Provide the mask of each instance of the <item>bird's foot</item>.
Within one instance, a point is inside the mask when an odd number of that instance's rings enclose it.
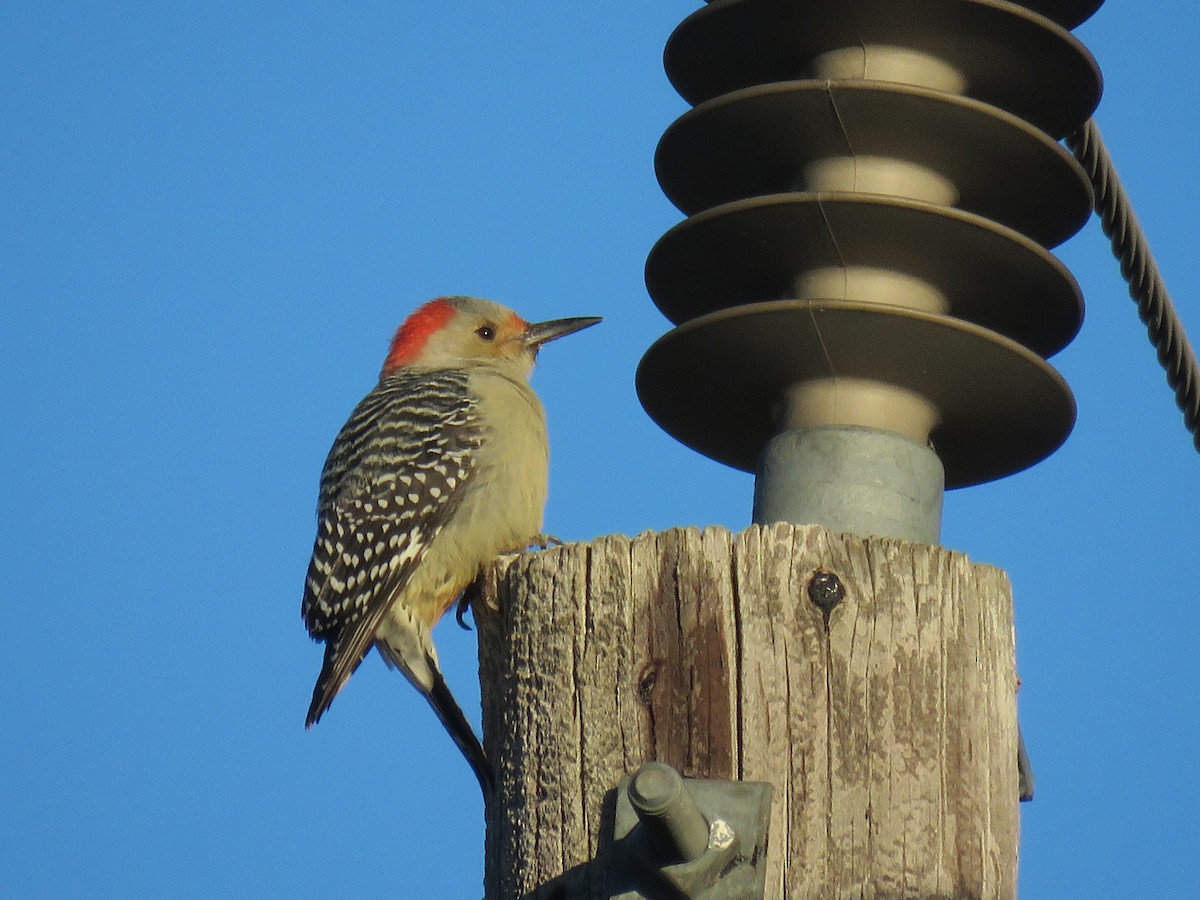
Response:
[[[482,584],[482,575],[468,585],[463,591],[458,600],[455,615],[456,623],[464,630],[472,630],[472,626],[465,622],[465,616],[468,611],[473,609],[474,603],[481,598]]]
[[[458,601],[455,616],[456,622],[465,630],[472,630],[465,620],[465,616],[468,610],[472,610],[473,615],[477,604],[481,604],[491,611],[498,612],[502,610],[499,601],[499,578],[501,573],[518,554],[502,554],[490,564],[484,566],[480,574],[463,592]]]
[[[478,582],[478,598],[486,607],[494,612],[500,612],[502,607],[499,601],[499,581],[502,571],[506,571],[511,560],[501,556],[497,562],[485,567]]]

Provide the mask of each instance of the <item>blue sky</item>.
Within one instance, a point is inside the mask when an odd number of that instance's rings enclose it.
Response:
[[[525,3],[8,3],[0,5],[0,80],[7,132],[0,144],[0,365],[3,371],[5,646],[0,663],[0,895],[17,897],[478,896],[482,867],[482,810],[474,779],[419,697],[373,657],[311,734],[301,724],[321,652],[305,636],[297,611],[313,533],[316,480],[331,439],[376,375],[391,332],[412,306],[439,293],[480,293],[514,306],[529,319],[602,314],[606,324],[545,351],[535,381],[549,408],[554,453],[547,528],[567,541],[689,524],[746,525],[753,481],[678,446],[645,417],[632,389],[638,358],[668,326],[646,296],[641,269],[652,243],[681,217],[656,186],[650,161],[659,135],[685,108],[660,69],[664,40],[697,2]],[[1192,859],[1199,844],[1195,635],[1200,631],[1197,460],[1096,222],[1057,251],[1081,282],[1089,309],[1080,337],[1053,360],[1076,392],[1080,421],[1063,449],[1021,475],[947,495],[942,542],[1007,570],[1015,585],[1022,719],[1039,778],[1038,800],[1023,807],[1023,897],[1176,897],[1195,889]],[[1109,4],[1079,30],[1107,77],[1098,119],[1186,322],[1200,336],[1195,226],[1200,184],[1189,173],[1200,124],[1194,45],[1200,11],[1187,0]],[[436,633],[450,683],[477,721],[474,639],[446,622]]]

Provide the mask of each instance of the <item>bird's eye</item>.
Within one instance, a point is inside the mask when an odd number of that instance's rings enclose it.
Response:
[[[476,329],[476,334],[484,341],[491,342],[495,337],[496,333],[495,328],[489,325],[483,325]]]

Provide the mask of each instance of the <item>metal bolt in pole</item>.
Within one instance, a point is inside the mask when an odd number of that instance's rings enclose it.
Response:
[[[654,845],[669,862],[691,862],[703,855],[708,846],[710,826],[687,790],[680,775],[669,765],[659,762],[649,762],[642,766],[633,776],[628,788],[629,799],[640,821]]]

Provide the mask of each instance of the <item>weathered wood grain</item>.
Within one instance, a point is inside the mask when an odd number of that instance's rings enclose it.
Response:
[[[664,760],[691,776],[769,781],[775,786],[768,859],[768,898],[1013,898],[1018,831],[1014,652],[1010,587],[1003,572],[942,548],[834,533],[815,526],[771,525],[733,534],[717,527],[611,537],[522,555],[495,566],[478,609],[485,744],[498,770],[500,789],[487,805],[486,898],[607,898],[613,786],[646,759]],[[826,615],[809,597],[808,585],[817,571],[837,575],[846,597]]]

